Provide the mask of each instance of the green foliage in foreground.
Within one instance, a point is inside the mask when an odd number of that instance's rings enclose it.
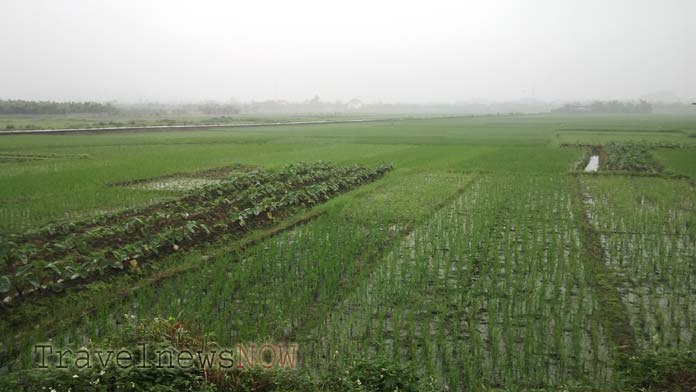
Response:
[[[196,391],[204,392],[227,391],[349,391],[361,392],[400,391],[435,391],[440,390],[432,379],[426,380],[419,379],[414,369],[408,366],[396,364],[384,358],[355,358],[346,369],[334,369],[333,373],[324,377],[317,377],[310,374],[307,369],[275,369],[265,370],[258,366],[250,369],[234,368],[227,370],[216,367],[203,367],[197,364],[189,368],[176,367],[158,368],[153,366],[145,368],[132,367],[125,369],[112,362],[105,367],[98,363],[94,367],[78,369],[75,365],[75,357],[65,358],[69,366],[65,368],[34,369],[0,378],[0,387],[4,391],[32,391],[36,390],[65,391]],[[159,318],[131,322],[111,343],[112,348],[127,348],[140,363],[142,359],[141,345],[146,342],[151,347],[176,353],[186,350],[206,350],[218,345],[207,335],[196,335],[187,330],[180,321],[170,317],[166,319]],[[144,361],[149,364],[156,364],[157,358],[151,353]],[[84,347],[94,353],[96,347]]]
[[[60,391],[188,391],[205,392],[314,391],[381,392],[401,391],[408,392],[444,390],[432,377],[420,377],[417,370],[409,365],[399,364],[383,357],[356,357],[348,361],[349,366],[342,368],[333,368],[329,375],[315,376],[306,369],[263,369],[259,366],[249,369],[234,368],[227,370],[216,367],[203,367],[195,361],[192,367],[158,368],[154,367],[124,369],[112,362],[105,367],[97,363],[91,368],[76,368],[73,356],[66,359],[67,368],[32,369],[0,378],[0,387],[4,391],[32,391],[37,390]],[[618,369],[622,375],[623,386],[615,390],[636,391],[691,391],[696,380],[696,355],[692,352],[644,352],[619,363]],[[130,322],[111,342],[111,348],[126,349],[133,353],[136,363],[142,360],[142,344],[147,343],[151,347],[176,353],[184,351],[208,350],[218,346],[208,334],[199,335],[192,333],[177,319],[171,317],[166,319],[158,318]],[[580,385],[567,385],[558,390],[570,391],[595,390]],[[151,353],[144,361],[149,364],[157,363],[156,356]],[[98,347],[83,347],[92,353]]]
[[[647,351],[629,358],[620,364],[620,368],[626,379],[626,388],[641,391],[694,391],[696,387],[696,353],[689,351],[684,352],[674,351],[665,352]]]

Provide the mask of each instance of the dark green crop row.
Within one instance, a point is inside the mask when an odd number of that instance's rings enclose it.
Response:
[[[622,142],[610,142],[603,146],[607,156],[606,161],[604,165],[606,170],[651,172],[659,170],[658,166],[650,154],[650,145],[644,143]]]
[[[86,249],[96,249],[126,244],[150,235],[154,231],[160,231],[167,227],[178,226],[189,220],[198,220],[202,217],[224,213],[230,208],[244,209],[253,206],[259,200],[323,180],[336,175],[341,175],[350,168],[333,168],[321,162],[310,165],[295,165],[278,172],[255,172],[232,178],[220,184],[209,186],[190,193],[178,200],[162,203],[139,210],[131,210],[115,215],[109,215],[79,224],[63,223],[23,236],[16,236],[8,239],[9,247],[5,259],[11,263],[3,270],[7,271],[34,260],[42,260],[66,257],[75,252],[84,253]],[[45,233],[43,237],[37,237],[36,233]],[[101,222],[99,226],[94,226],[95,221]]]
[[[339,168],[320,163],[294,165],[273,173],[260,172],[248,173],[217,185],[205,187],[173,203],[176,207],[165,211],[153,212],[145,210],[120,221],[115,216],[96,219],[112,224],[86,231],[69,230],[80,226],[61,225],[60,239],[51,239],[39,247],[31,242],[18,242],[3,238],[0,249],[4,275],[0,275],[0,293],[10,293],[9,298],[37,290],[60,287],[66,282],[82,280],[105,274],[112,270],[120,270],[177,250],[182,247],[210,240],[222,234],[243,231],[248,223],[262,223],[273,219],[273,214],[283,213],[299,207],[311,206],[367,181],[376,179],[392,168],[387,164],[373,169],[357,166]],[[38,258],[38,254],[50,256]]]
[[[317,162],[309,164],[303,163],[288,166],[278,171],[255,171],[231,178],[221,183],[196,189],[180,198],[159,203],[141,208],[131,209],[114,214],[102,215],[91,219],[78,222],[60,222],[47,225],[41,229],[15,236],[10,239],[15,242],[43,241],[47,239],[56,240],[67,235],[105,226],[111,223],[153,213],[173,212],[178,209],[192,207],[211,199],[218,200],[212,196],[245,190],[254,185],[276,182],[294,182],[300,184],[321,179],[337,168],[322,162]]]

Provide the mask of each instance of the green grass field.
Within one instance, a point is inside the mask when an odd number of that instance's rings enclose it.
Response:
[[[693,386],[696,345],[696,145],[696,116],[646,115],[563,116],[527,115],[390,121],[369,123],[220,129],[201,131],[107,133],[103,134],[0,136],[0,219],[1,275],[7,278],[7,299],[0,309],[0,373],[9,385],[51,386],[63,378],[31,373],[33,344],[50,340],[77,347],[114,342],[128,324],[172,317],[193,334],[208,334],[223,347],[243,342],[293,342],[299,346],[299,374],[311,380],[333,380],[335,384],[307,381],[295,390],[361,390],[371,377],[354,369],[356,359],[403,371],[402,379],[413,377],[414,390],[667,390]],[[394,166],[382,176],[338,186],[323,198],[286,208],[270,207],[247,224],[233,213],[223,217],[235,231],[200,240],[201,228],[161,252],[138,254],[131,245],[149,240],[174,218],[151,218],[171,201],[185,197],[202,185],[221,184],[231,175],[280,170],[289,164],[318,161],[341,167],[358,164],[371,169],[385,162]],[[79,247],[82,241],[98,250],[131,252],[120,268],[43,287],[43,281],[19,286],[20,273],[33,273],[36,280],[50,267],[64,274],[88,251]],[[201,223],[220,208],[208,199],[188,205],[184,221]],[[141,216],[148,231],[118,226],[134,208],[145,209]],[[599,173],[581,173],[593,147],[601,150]],[[333,169],[308,173],[333,187]],[[100,226],[108,227],[111,234],[95,234]]]

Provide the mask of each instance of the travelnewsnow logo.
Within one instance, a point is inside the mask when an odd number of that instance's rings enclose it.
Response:
[[[222,348],[218,350],[198,350],[152,347],[147,343],[141,343],[134,349],[115,349],[83,348],[75,350],[67,348],[58,348],[50,344],[35,344],[33,352],[37,368],[44,369],[54,368],[61,369],[81,369],[117,367],[123,369],[176,368],[191,369],[197,368],[204,369],[249,369],[257,367],[264,369],[294,369],[297,365],[298,344],[267,343],[259,344],[252,343],[246,344],[237,344],[234,349]]]

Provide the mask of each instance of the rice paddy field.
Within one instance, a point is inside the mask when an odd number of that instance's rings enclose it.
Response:
[[[158,342],[171,342],[186,334],[188,343],[231,347],[244,342],[297,344],[297,369],[221,375],[207,369],[157,375],[159,384],[187,381],[168,390],[444,390],[448,391],[527,390],[696,390],[696,116],[654,115],[550,115],[494,116],[163,132],[0,136],[0,385],[5,390],[151,390],[141,373],[121,373],[109,380],[107,368],[90,371],[71,368],[54,372],[37,370],[35,344],[47,341],[65,347],[100,347],[123,344],[123,334],[165,325]],[[599,170],[587,173],[583,171],[591,156],[598,156]]]

